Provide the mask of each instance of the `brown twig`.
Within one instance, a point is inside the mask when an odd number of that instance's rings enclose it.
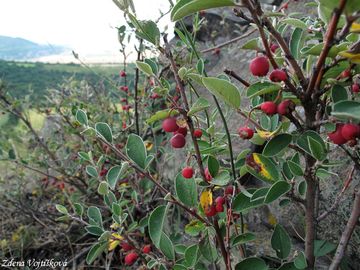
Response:
[[[226,69],[225,68],[224,73],[234,78],[244,85],[245,87],[249,87],[250,85],[250,83],[243,79],[237,74],[232,70]]]
[[[329,270],[338,270],[339,268],[340,263],[345,254],[346,248],[348,244],[354,230],[357,224],[358,220],[360,216],[360,190],[356,192],[355,197],[353,208],[351,214],[344,231],[343,232],[341,236],[339,244],[335,253],[335,255],[331,264],[329,268]]]

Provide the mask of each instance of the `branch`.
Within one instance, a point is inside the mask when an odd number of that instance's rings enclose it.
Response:
[[[340,239],[340,241],[334,257],[332,262],[329,268],[329,270],[337,270],[339,267],[341,261],[345,254],[346,248],[348,244],[354,230],[357,224],[358,220],[360,216],[360,190],[356,192],[353,208],[351,214],[344,231]]]
[[[307,95],[309,95],[313,92],[314,88],[314,86],[317,90],[319,86],[324,72],[323,66],[333,44],[334,37],[336,33],[337,27],[338,22],[343,11],[347,0],[341,0],[338,8],[334,10],[332,18],[328,26],[328,29],[325,35],[325,43],[322,51],[320,55],[313,74],[311,78],[306,91]]]
[[[238,74],[237,74],[232,70],[226,69],[225,68],[224,73],[234,78],[244,85],[245,87],[249,87],[250,85],[250,83],[241,78]]]

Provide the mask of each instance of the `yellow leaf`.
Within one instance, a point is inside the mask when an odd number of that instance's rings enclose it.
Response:
[[[258,154],[254,153],[253,154],[253,159],[256,164],[257,165],[259,166],[259,170],[258,173],[259,173],[264,177],[271,180],[272,178],[269,172],[266,168],[264,163],[262,163],[260,158]]]
[[[271,131],[273,132],[262,130],[256,129],[257,132],[260,137],[267,140],[268,139],[269,139],[275,135],[278,131],[279,130]]]
[[[112,237],[118,240],[123,240],[124,239],[120,234],[116,233],[112,233]]]
[[[275,216],[271,213],[269,213],[268,216],[268,223],[273,226],[275,226],[277,224],[277,220]]]
[[[147,151],[150,151],[153,147],[153,143],[149,141],[145,141],[144,143]]]
[[[118,240],[109,240],[109,244],[108,251],[112,251],[113,250],[120,244],[120,241]]]
[[[213,199],[212,192],[210,189],[207,189],[203,191],[200,196],[200,202],[201,206],[203,209],[205,213],[209,211],[213,203]]]
[[[358,23],[354,22],[354,24],[353,22],[350,28],[350,32],[356,33],[360,33],[360,23]]]
[[[339,55],[350,60],[353,63],[359,64],[360,62],[360,53],[353,53],[349,51],[341,51],[343,52],[339,52]]]

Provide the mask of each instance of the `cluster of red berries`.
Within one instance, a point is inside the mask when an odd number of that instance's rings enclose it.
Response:
[[[129,89],[128,86],[120,86],[120,88],[119,88],[121,91],[128,92]]]
[[[234,189],[233,186],[227,186],[224,191],[224,196],[219,196],[215,199],[215,203],[205,210],[205,214],[207,217],[211,217],[216,215],[218,213],[224,212],[224,205],[226,202],[227,196],[232,196],[233,194]]]
[[[127,75],[125,71],[123,69],[122,72],[121,70],[119,74],[120,76],[121,77],[126,77]]]
[[[264,56],[259,56],[255,58],[250,62],[250,71],[254,76],[263,77],[267,75],[270,69],[270,66],[268,58]],[[288,77],[285,71],[280,69],[274,69],[270,74],[269,79],[274,82],[279,82],[286,81]],[[277,46],[277,45],[273,45],[273,49],[275,52],[278,47]]]
[[[132,251],[125,256],[125,265],[131,266],[132,265],[136,262],[139,256],[137,252],[131,250],[134,250],[134,247],[125,242],[123,242],[121,243],[121,247],[125,252],[130,251]],[[142,249],[142,253],[145,254],[149,254],[151,251],[151,245],[145,245]]]
[[[166,132],[171,133],[169,132],[173,132],[173,136],[170,140],[170,142],[173,148],[182,148],[184,147],[186,143],[186,139],[185,138],[187,135],[188,130],[186,126],[179,126],[177,123],[177,119],[174,117],[170,117],[166,119],[165,119],[162,124],[162,129]],[[201,130],[195,130],[193,135],[197,138],[201,138],[202,134]]]
[[[353,146],[357,144],[357,139],[359,139],[360,137],[360,125],[349,123],[344,124],[342,123],[338,123],[337,122],[335,131],[328,133],[328,136],[330,140],[331,141],[335,144],[340,145],[342,145],[348,142],[350,146]]]

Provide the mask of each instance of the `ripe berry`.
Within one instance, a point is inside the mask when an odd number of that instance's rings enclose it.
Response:
[[[129,92],[127,91],[129,90],[127,86],[121,86],[120,89],[121,90],[125,92]]]
[[[210,173],[208,168],[205,168],[204,174],[205,172],[205,178],[207,182],[210,182],[212,179],[212,177]]]
[[[221,50],[219,49],[221,48],[215,48],[213,52],[214,55],[220,55]]]
[[[357,125],[350,123],[343,125],[343,127],[341,129],[341,134],[343,138],[349,141],[350,140],[356,139],[355,138],[360,136],[360,127]]]
[[[187,179],[194,177],[193,176],[193,174],[194,172],[192,167],[186,167],[182,169],[182,176]]]
[[[145,254],[149,254],[151,251],[151,245],[145,245],[142,250],[143,253]]]
[[[201,129],[198,129],[194,130],[194,137],[197,138],[201,138],[202,136],[202,130]]]
[[[227,195],[232,195],[234,190],[234,187],[230,185],[231,186],[227,186],[225,189],[224,193],[225,197]]]
[[[254,58],[250,63],[250,70],[253,75],[261,77],[266,76],[269,71],[270,66],[267,58],[263,56],[261,56]]]
[[[359,93],[360,92],[360,88],[359,84],[353,84],[351,88],[352,92],[355,93]]]
[[[101,177],[107,174],[108,170],[107,169],[103,169],[99,172],[101,173],[99,174]]]
[[[216,204],[215,207],[217,213],[220,213],[224,211],[224,207],[223,204]]]
[[[187,127],[186,126],[184,127],[179,127],[179,129],[175,132],[177,133],[179,133],[182,134],[185,138],[187,134]]]
[[[215,203],[218,204],[223,205],[225,202],[225,198],[223,196],[219,196],[215,199]]]
[[[260,107],[261,110],[266,114],[270,116],[271,116],[277,113],[277,106],[274,102],[270,101],[266,101],[268,102],[263,102]]]
[[[173,148],[183,148],[185,146],[186,142],[185,137],[181,134],[178,133],[174,135],[170,140],[170,142]]]
[[[179,128],[179,127],[176,122],[176,118],[171,117],[166,119],[165,119],[162,124],[162,127],[165,132],[174,132],[178,130]]]
[[[161,98],[161,96],[160,95],[156,93],[152,93],[152,96],[151,94],[150,98],[155,99]]]
[[[287,100],[283,100],[277,107],[277,110],[278,114],[282,115],[286,115],[290,113],[295,110],[295,106],[296,106],[294,102],[288,99],[285,99]]]
[[[212,205],[210,208],[205,211],[205,215],[208,217],[211,217],[216,215],[217,213],[215,205]]]
[[[131,105],[130,105],[126,104],[128,105],[123,105],[122,108],[123,111],[129,111],[131,107]]]
[[[336,130],[333,132],[328,134],[329,139],[335,144],[340,145],[344,144],[348,141],[342,136],[342,130],[343,124],[337,124],[336,126]]]
[[[243,139],[251,139],[253,136],[254,135],[254,131],[248,127],[240,127],[238,130],[238,132],[239,136]]]
[[[134,264],[138,258],[138,254],[134,252],[132,252],[128,254],[125,257],[125,265],[129,265],[129,266]]]
[[[269,77],[271,81],[276,82],[286,81],[287,79],[287,75],[285,71],[278,69],[276,69],[271,72]]]
[[[126,242],[122,242],[121,244],[121,248],[125,251],[130,251],[134,249],[135,248]]]
[[[276,51],[279,47],[280,46],[274,43],[270,46],[270,51],[271,49],[272,53],[275,53]]]
[[[351,70],[349,69],[344,70],[340,75],[340,78],[343,79],[347,78],[351,76]]]
[[[126,77],[126,75],[127,75],[125,71],[121,71],[119,75],[121,76],[119,77]]]

